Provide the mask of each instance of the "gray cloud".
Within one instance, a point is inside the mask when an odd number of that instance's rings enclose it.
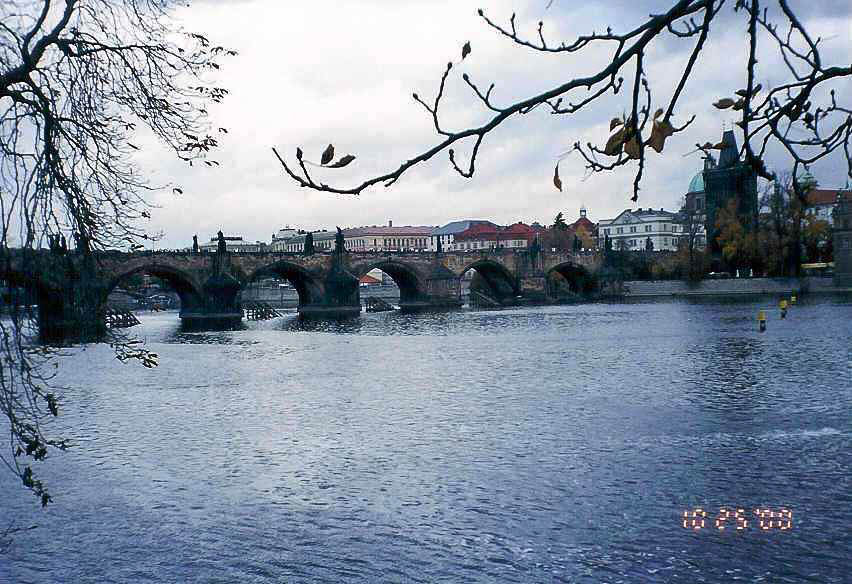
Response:
[[[566,193],[555,192],[549,179],[557,156],[577,141],[605,141],[608,120],[626,107],[626,95],[610,96],[578,116],[556,118],[541,111],[512,120],[486,139],[473,180],[462,179],[449,166],[444,155],[408,173],[392,189],[376,188],[359,197],[340,197],[297,188],[283,173],[269,148],[274,145],[290,156],[298,144],[315,159],[328,142],[359,157],[350,167],[324,177],[345,184],[388,169],[436,142],[430,118],[410,97],[412,91],[431,96],[447,60],[458,61],[462,44],[470,39],[474,52],[455,70],[447,89],[446,120],[453,127],[487,119],[459,77],[465,70],[479,83],[496,82],[495,99],[508,101],[551,86],[556,81],[592,72],[609,59],[607,51],[596,49],[580,56],[544,56],[516,47],[483,25],[474,12],[480,3],[449,1],[287,3],[270,0],[242,0],[238,2],[200,2],[180,13],[188,28],[203,30],[217,42],[241,52],[226,64],[218,81],[233,92],[223,104],[212,109],[214,127],[227,126],[216,169],[183,166],[152,144],[139,160],[157,181],[179,184],[186,193],[179,198],[166,191],[157,195],[151,228],[165,231],[164,247],[188,245],[194,232],[206,239],[218,229],[261,240],[285,224],[310,228],[385,223],[437,224],[459,218],[481,217],[499,221],[549,221],[561,209],[571,218],[584,203],[594,219],[609,217],[629,205],[633,168],[587,178],[580,159],[568,158],[559,165]],[[730,14],[711,40],[678,109],[681,120],[696,113],[696,124],[672,141],[665,155],[650,158],[639,205],[673,208],[702,162],[697,156],[682,157],[695,143],[717,138],[724,118],[710,104],[743,85],[742,68],[747,56],[741,15]],[[540,18],[558,39],[605,28],[607,21],[617,30],[630,28],[659,7],[660,2],[557,3],[548,11],[544,0],[504,1],[484,3],[488,14],[504,21],[517,10],[519,26],[533,34]],[[826,38],[827,55],[843,64],[852,52],[850,6],[839,2],[801,3],[809,26]],[[657,98],[666,99],[677,80],[674,74],[686,59],[690,44],[663,38],[649,53],[649,75]],[[813,169],[824,185],[838,184],[844,173],[839,160]],[[769,53],[761,58],[761,74],[767,78],[777,73],[778,58]],[[770,163],[779,167],[786,163],[779,152],[771,152]]]

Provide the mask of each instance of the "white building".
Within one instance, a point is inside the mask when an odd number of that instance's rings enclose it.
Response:
[[[844,191],[848,192],[850,189],[824,189],[814,188],[807,192],[807,203],[806,214],[818,217],[818,219],[826,221],[829,225],[833,226],[834,222],[833,212],[839,199]]]
[[[599,247],[603,247],[606,236],[610,239],[614,250],[623,249],[634,251],[646,251],[646,242],[650,238],[654,251],[673,251],[677,249],[679,237],[683,235],[683,226],[678,214],[661,209],[657,210],[640,208],[635,210],[627,209],[613,219],[601,220],[598,224]]]
[[[240,236],[225,236],[226,250],[233,253],[241,253],[267,251],[268,247],[266,243],[258,241],[253,243],[246,241]],[[216,252],[218,248],[218,237],[212,237],[209,242],[198,245],[201,252]]]
[[[433,227],[429,226],[400,226],[394,227],[392,221],[388,221],[388,226],[367,226],[347,229],[343,230],[345,245],[347,250],[357,252],[380,251],[427,251],[429,247],[429,240]]]
[[[304,251],[304,246],[307,233],[302,232],[277,242],[277,247],[274,251],[293,253],[300,253]],[[336,232],[324,230],[311,232],[313,240],[314,250],[319,252],[324,251],[330,251],[334,249]]]
[[[290,228],[288,225],[283,228],[278,230],[278,232],[273,234],[271,243],[270,250],[274,252],[279,252],[286,251],[286,241],[300,233],[294,228]]]

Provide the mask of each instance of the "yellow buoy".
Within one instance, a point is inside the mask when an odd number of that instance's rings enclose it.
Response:
[[[766,314],[764,310],[759,310],[758,316],[757,319],[759,324],[759,328],[760,332],[764,332],[766,329]]]

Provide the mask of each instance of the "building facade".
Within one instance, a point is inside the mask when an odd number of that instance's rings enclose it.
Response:
[[[241,253],[267,251],[269,246],[264,242],[257,241],[252,243],[244,240],[242,236],[226,236],[224,238],[226,245],[226,251],[234,253]],[[210,241],[199,245],[200,252],[216,252],[218,247],[218,237],[212,237]]]
[[[269,247],[272,252],[281,252],[286,251],[286,242],[291,238],[301,233],[297,229],[286,226],[273,234],[271,243]]]
[[[596,238],[597,225],[587,218],[587,209],[582,205],[579,214],[579,218],[571,224],[569,226],[579,240],[581,249],[594,249]]]
[[[682,232],[682,242],[688,246],[690,237],[694,238],[693,245],[695,249],[704,249],[707,244],[707,228],[708,220],[707,213],[706,192],[704,180],[704,172],[715,167],[715,160],[709,154],[704,160],[704,169],[695,175],[690,182],[687,193],[684,198],[684,204],[679,213]]]
[[[661,209],[657,210],[639,208],[635,210],[627,209],[613,219],[601,220],[598,224],[598,244],[600,248],[604,247],[606,238],[610,240],[614,250],[644,251],[648,248],[647,243],[650,238],[653,251],[673,251],[677,249],[679,239],[683,232],[681,220],[678,214]]]
[[[451,222],[441,227],[437,227],[432,230],[430,234],[429,251],[437,251],[438,247],[439,240],[443,251],[455,251],[455,236],[467,230],[475,225],[486,225],[497,228],[497,225],[492,222],[485,220],[461,220]]]
[[[832,213],[833,223],[834,275],[834,281],[836,286],[852,288],[852,191],[841,191],[838,196]]]
[[[315,251],[330,251],[334,249],[334,242],[336,233],[326,230],[317,231],[311,232]],[[277,251],[292,253],[299,253],[303,252],[307,233],[303,232],[292,236],[279,242]]]
[[[388,226],[370,226],[350,228],[343,231],[346,250],[364,252],[403,251],[420,252],[429,250],[431,234],[434,228],[430,226],[394,226],[390,220]]]
[[[520,221],[507,227],[503,227],[489,223],[472,224],[468,229],[455,234],[450,248],[443,248],[447,251],[468,251],[503,248],[516,249],[525,249],[530,246],[536,235],[536,230]]]
[[[825,221],[830,225],[834,225],[834,210],[841,200],[847,198],[852,191],[848,189],[824,189],[814,188],[807,192],[807,206],[806,213],[819,219]]]

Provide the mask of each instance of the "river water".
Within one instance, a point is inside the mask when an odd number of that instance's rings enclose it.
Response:
[[[131,331],[161,356],[158,369],[118,363],[106,346],[91,346],[61,361],[59,378],[65,385],[61,418],[51,429],[75,440],[76,447],[38,466],[56,499],[45,511],[5,473],[0,473],[0,511],[19,526],[39,526],[18,536],[0,561],[0,583],[191,582],[849,582],[852,553],[852,300],[805,298],[782,322],[772,300],[620,303],[414,315],[377,312],[346,323],[303,323],[292,315],[229,332],[182,333],[174,313],[148,315]],[[683,512],[699,507],[707,511],[704,529],[683,528]],[[716,527],[720,507],[743,510],[740,531],[732,519]],[[760,528],[761,510],[792,513]],[[757,332],[757,309],[768,309],[768,331]]]

